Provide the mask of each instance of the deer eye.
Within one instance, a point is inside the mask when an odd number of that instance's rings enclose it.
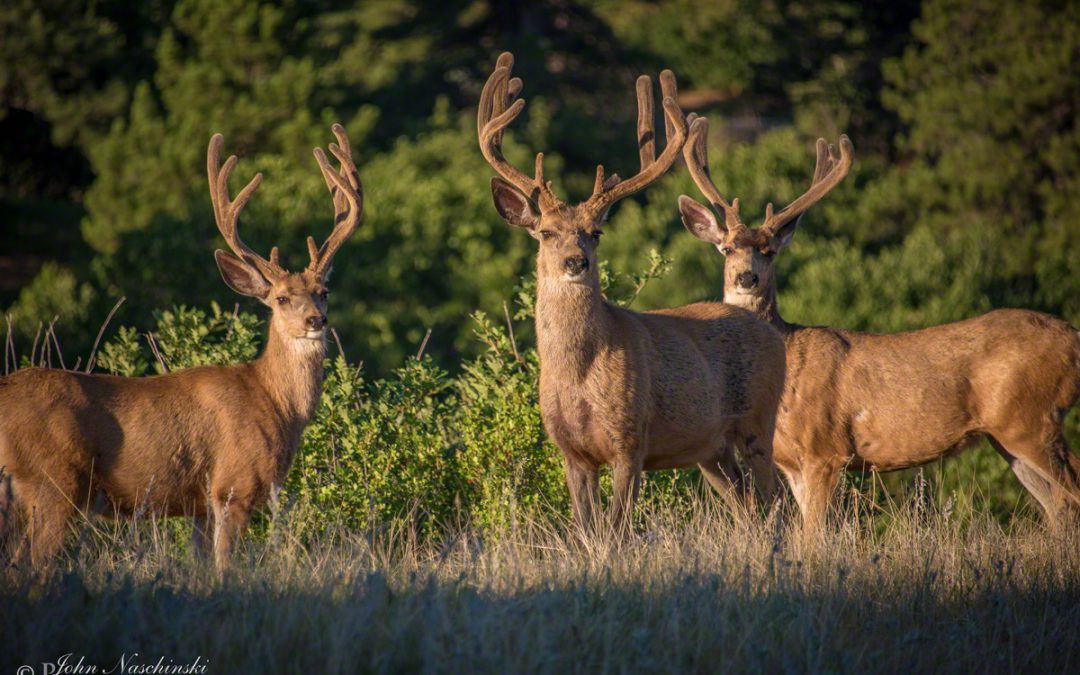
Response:
[[[594,231],[590,233],[591,239],[595,242],[599,242],[603,233],[602,231]]]
[[[719,249],[722,254],[726,256],[732,253],[733,249],[730,247],[724,246]]]
[[[541,239],[545,241],[549,240],[555,236],[555,232],[548,230],[543,230],[539,232]]]
[[[776,255],[776,251],[771,249],[765,249],[767,250],[762,250],[761,253],[765,258],[772,258]]]
[[[289,298],[286,296],[280,296],[276,298],[276,302],[280,305],[285,305],[289,303]]]
[[[328,290],[324,289],[319,293],[319,297],[323,300],[327,300],[328,296]]]

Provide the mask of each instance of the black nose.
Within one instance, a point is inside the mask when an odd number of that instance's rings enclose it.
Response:
[[[753,289],[757,284],[759,279],[757,275],[749,271],[745,271],[737,275],[736,282],[738,286],[744,289]]]
[[[325,315],[320,314],[307,317],[306,323],[311,329],[316,330],[323,328],[326,324],[327,319]]]
[[[565,269],[568,273],[576,275],[581,273],[588,269],[588,259],[583,256],[578,255],[578,256],[567,257],[564,262]]]

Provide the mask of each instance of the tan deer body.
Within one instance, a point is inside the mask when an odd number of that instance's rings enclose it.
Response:
[[[274,335],[265,353],[254,363],[221,368],[199,367],[154,377],[131,378],[34,368],[22,370],[0,380],[0,460],[14,476],[15,495],[40,512],[52,500],[57,510],[88,506],[92,493],[101,491],[120,513],[142,511],[164,515],[206,515],[209,491],[218,486],[226,492],[214,497],[233,502],[241,511],[266,500],[272,484],[280,484],[289,468],[299,438],[319,399],[325,343],[320,339],[303,349],[292,349]],[[37,491],[50,492],[57,486],[73,502],[36,498]],[[281,377],[285,371],[304,373],[298,378]]]
[[[564,453],[573,473],[582,472],[592,482],[600,465],[613,465],[617,474],[699,465],[723,493],[738,485],[738,476],[731,469],[731,449],[766,459],[784,364],[783,343],[772,329],[743,310],[719,303],[700,303],[669,310],[637,313],[609,304],[600,297],[599,289],[586,289],[571,298],[544,291],[542,282],[537,299],[537,336],[541,367],[540,396],[544,427]],[[724,475],[715,473],[720,464]]]
[[[626,525],[644,470],[699,465],[716,490],[727,493],[742,489],[732,451],[739,448],[754,472],[756,487],[767,500],[776,486],[771,460],[775,413],[784,380],[783,341],[774,329],[743,310],[718,303],[703,303],[642,314],[608,304],[601,295],[596,251],[605,214],[615,201],[645,187],[671,167],[685,138],[686,124],[674,101],[674,79],[668,70],[661,75],[668,132],[668,144],[660,158],[654,156],[650,81],[645,77],[638,80],[640,174],[624,182],[615,177],[605,180],[600,166],[591,199],[574,207],[558,201],[543,178],[542,155],[537,155],[535,179],[524,176],[503,159],[500,146],[502,130],[521,111],[524,101],[515,99],[522,83],[509,77],[513,58],[504,53],[483,92],[478,121],[481,148],[489,162],[507,180],[491,180],[496,208],[509,223],[523,228],[538,240],[536,325],[540,367],[540,400],[545,429],[563,452],[575,518],[581,526],[591,526],[598,497],[598,468],[612,465],[615,484],[611,519],[618,528]]]
[[[218,226],[237,255],[215,252],[224,280],[236,291],[258,298],[274,309],[264,353],[251,363],[221,367],[197,367],[153,377],[133,378],[34,368],[22,370],[0,379],[0,465],[5,473],[0,486],[0,538],[9,539],[22,528],[35,565],[55,553],[75,512],[91,510],[97,494],[108,500],[107,512],[196,517],[195,542],[203,552],[212,547],[219,567],[227,562],[232,544],[246,526],[252,510],[264,504],[287,474],[302,433],[315,410],[321,392],[326,341],[326,281],[334,253],[358,225],[362,204],[359,184],[342,128],[334,126],[342,148],[331,144],[331,151],[343,162],[340,176],[330,168],[320,150],[316,154],[339,211],[334,233],[320,250],[309,240],[312,262],[302,273],[289,273],[278,265],[276,248],[268,261],[248,249],[235,233],[238,214],[259,184],[260,176],[252,180],[233,204],[228,201],[227,182],[235,157],[218,170],[219,135],[211,142],[208,164]]]
[[[752,231],[737,219],[737,203],[727,205],[708,178],[704,147],[707,125],[695,120],[686,157],[700,189],[727,218],[723,226],[703,207],[684,197],[679,200],[685,225],[694,235],[716,245],[725,255],[725,302],[736,304],[771,322],[784,336],[787,352],[787,379],[778,415],[774,458],[786,476],[808,525],[820,526],[841,471],[888,471],[923,465],[958,452],[977,438],[987,436],[1054,523],[1068,512],[1080,513],[1080,463],[1069,449],[1061,429],[1064,416],[1080,397],[1080,334],[1059,319],[1034,311],[1007,309],[936,327],[894,334],[872,334],[825,327],[807,327],[786,323],[779,314],[773,256],[791,240],[801,214],[843,178],[851,164],[851,144],[843,137],[839,153],[819,140],[817,168],[809,195],[774,218],[769,207],[765,225]]]

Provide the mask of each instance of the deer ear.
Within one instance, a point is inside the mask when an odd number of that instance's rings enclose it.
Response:
[[[492,177],[491,182],[492,195],[495,206],[499,213],[509,224],[530,230],[537,226],[539,219],[528,199],[524,195],[508,182],[498,177]]]
[[[681,195],[678,200],[679,208],[682,221],[687,230],[697,238],[710,243],[717,244],[723,240],[725,229],[719,222],[711,209],[702,205],[686,195]]]
[[[801,214],[780,227],[774,235],[777,241],[777,249],[784,248],[790,244],[803,214]]]
[[[265,301],[270,291],[271,286],[259,271],[244,262],[239,258],[218,248],[215,252],[215,259],[223,279],[230,288],[239,294],[256,298]]]

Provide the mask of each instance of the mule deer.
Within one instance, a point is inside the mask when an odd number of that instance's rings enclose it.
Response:
[[[501,149],[503,131],[522,112],[521,79],[510,77],[514,57],[504,52],[483,90],[478,113],[478,138],[483,155],[499,175],[490,182],[496,209],[508,223],[524,229],[539,242],[537,269],[536,332],[540,359],[540,403],[544,427],[563,453],[575,519],[583,528],[592,525],[598,494],[598,468],[613,465],[614,488],[611,515],[616,528],[626,527],[637,494],[642,471],[697,465],[722,495],[742,488],[730,450],[737,446],[751,467],[761,497],[770,499],[776,482],[771,459],[775,412],[784,377],[783,341],[776,331],[747,311],[719,303],[699,303],[673,309],[637,313],[610,304],[601,295],[597,256],[603,221],[613,203],[644,188],[664,174],[677,159],[686,136],[686,122],[675,101],[675,79],[669,70],[660,74],[668,142],[658,159],[655,155],[651,80],[645,75],[637,80],[639,173],[624,182],[598,166],[592,197],[576,206],[561,202],[543,176],[543,153],[537,154],[533,179],[506,162]]]
[[[233,253],[217,250],[214,256],[225,283],[236,292],[258,299],[272,309],[267,346],[254,362],[224,367],[197,367],[153,377],[131,378],[34,368],[20,370],[0,380],[0,464],[7,472],[0,509],[7,513],[7,537],[18,526],[25,527],[32,563],[37,565],[55,553],[75,512],[87,509],[94,494],[104,494],[115,512],[195,516],[194,539],[197,549],[207,554],[211,546],[219,569],[227,563],[233,543],[246,527],[251,511],[266,502],[273,489],[285,479],[302,432],[316,408],[321,391],[326,343],[327,280],[335,253],[359,226],[362,209],[362,189],[343,127],[332,127],[339,144],[328,147],[340,163],[340,174],[331,167],[321,149],[314,152],[336,208],[334,231],[321,247],[308,237],[310,262],[302,272],[290,272],[281,266],[276,246],[265,260],[238,237],[238,217],[262,180],[257,173],[232,202],[227,183],[237,160],[233,155],[220,165],[221,134],[210,139],[207,165],[210,190],[217,226]]]
[[[1047,314],[1007,308],[942,326],[894,334],[872,334],[827,327],[806,327],[786,322],[778,310],[774,255],[791,241],[802,214],[843,180],[853,162],[853,148],[846,135],[840,138],[839,149],[818,139],[816,167],[810,189],[777,214],[768,204],[763,225],[751,230],[740,220],[738,200],[728,203],[710,179],[706,149],[707,121],[694,119],[684,154],[695,183],[722,218],[685,195],[678,199],[683,222],[693,235],[716,246],[724,256],[724,301],[748,309],[777,328],[786,339],[788,374],[778,416],[774,457],[791,487],[808,527],[817,527],[822,523],[841,470],[888,471],[922,465],[958,452],[975,439],[984,435],[1009,463],[1016,476],[1043,507],[1052,524],[1080,505],[1080,461],[1071,454],[1062,430],[1063,417],[1077,401],[1080,384],[1080,335],[1064,322]]]

